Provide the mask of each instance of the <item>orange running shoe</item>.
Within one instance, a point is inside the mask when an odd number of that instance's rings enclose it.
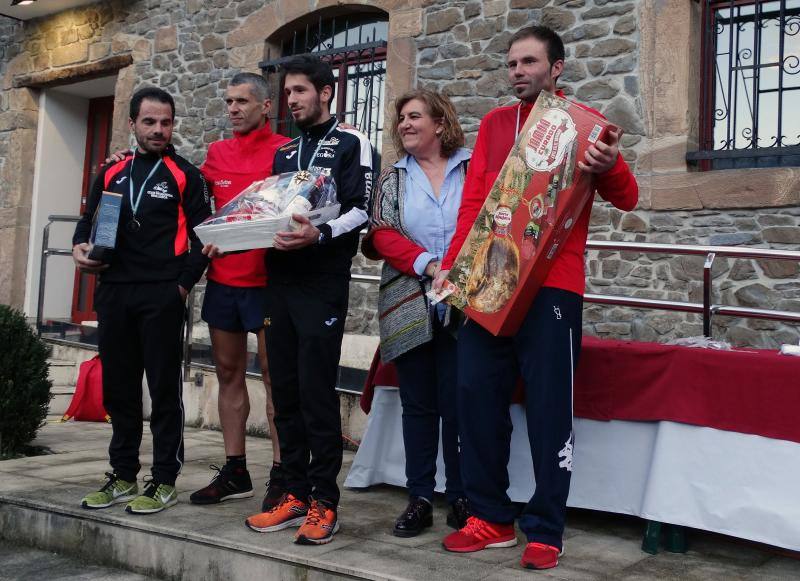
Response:
[[[328,543],[332,540],[334,535],[339,529],[337,514],[335,510],[327,506],[322,502],[312,499],[305,522],[298,531],[295,537],[295,543],[307,545],[319,545]]]
[[[261,533],[278,531],[291,527],[296,527],[302,525],[309,513],[309,507],[307,503],[301,501],[291,494],[287,493],[279,504],[268,511],[251,516],[246,519],[246,525],[253,530]]]

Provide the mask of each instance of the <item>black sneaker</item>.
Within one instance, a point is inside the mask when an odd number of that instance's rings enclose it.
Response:
[[[253,489],[250,475],[246,468],[238,467],[233,467],[227,464],[221,468],[212,464],[210,468],[218,472],[209,485],[191,494],[190,503],[201,505],[216,504],[226,500],[248,498],[253,496]]]
[[[287,491],[285,478],[280,464],[273,464],[270,473],[268,482],[266,484],[267,488],[265,496],[262,503],[262,512],[268,512],[280,503]]]
[[[464,496],[453,501],[450,506],[451,507],[446,520],[447,525],[457,530],[464,528],[468,519],[471,515],[469,508],[468,501]]]

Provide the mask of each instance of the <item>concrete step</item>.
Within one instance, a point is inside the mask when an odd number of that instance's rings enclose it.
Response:
[[[339,507],[341,530],[330,545],[312,547],[293,544],[294,529],[259,535],[244,526],[245,517],[258,512],[271,459],[270,442],[261,438],[247,438],[248,465],[256,488],[254,497],[202,508],[189,504],[189,493],[207,484],[214,473],[207,468],[225,457],[220,433],[187,428],[185,434],[186,462],[178,482],[179,504],[161,513],[143,517],[125,513],[122,505],[92,512],[81,508],[78,501],[86,492],[97,489],[107,468],[107,449],[112,427],[98,423],[46,424],[34,443],[51,449],[55,454],[0,462],[0,539],[68,555],[88,563],[94,562],[164,579],[194,581],[273,579],[382,579],[389,580],[434,579],[463,580],[500,578],[513,580],[520,547],[495,551],[487,563],[485,554],[477,557],[448,554],[441,549],[441,539],[450,531],[445,524],[447,506],[437,499],[433,527],[415,539],[399,539],[390,532],[395,517],[407,502],[405,489],[382,487],[368,493],[344,490]],[[146,466],[149,462],[152,442],[146,426],[141,457]],[[354,454],[345,451],[340,483],[349,469]]]
[[[77,367],[74,361],[55,359],[49,359],[49,376],[54,386],[66,386],[75,385],[77,378]]]
[[[67,409],[73,397],[75,390],[75,386],[54,386],[50,389],[53,396],[48,407],[48,414],[53,415],[62,416]]]
[[[109,568],[91,564],[51,552],[43,551],[28,547],[0,542],[0,560],[3,564],[0,579],[4,580],[9,579],[21,580],[26,579],[47,579],[51,581],[85,581],[89,579],[108,581],[157,581],[152,577],[147,577],[123,570]]]
[[[189,504],[189,492],[207,484],[212,474],[207,465],[220,462],[224,454],[221,433],[188,428],[185,432],[186,462],[178,482],[179,504],[163,512],[147,516],[127,515],[121,505],[92,512],[79,507],[79,498],[97,488],[107,467],[107,448],[112,426],[100,423],[46,424],[33,444],[48,447],[54,454],[0,461],[0,539],[65,554],[86,564],[96,563],[162,579],[190,581],[300,579],[311,581],[334,579],[532,581],[534,574],[518,566],[526,540],[518,531],[518,546],[460,555],[444,552],[440,540],[452,530],[445,526],[447,507],[441,498],[434,499],[434,525],[416,538],[403,539],[392,536],[392,523],[407,502],[407,490],[382,485],[363,492],[343,489],[339,509],[341,529],[332,543],[314,548],[292,544],[294,529],[259,535],[243,526],[245,516],[258,512],[271,458],[270,443],[262,438],[247,438],[248,466],[256,488],[254,497],[202,508]],[[664,552],[652,556],[640,550],[644,522],[626,516],[571,510],[567,518],[566,553],[557,569],[535,574],[547,579],[624,579],[653,580],[686,578],[686,571],[701,571],[699,579],[800,580],[800,560],[788,558],[758,545],[693,531],[691,550],[683,556]],[[147,465],[151,454],[150,431],[145,427],[141,458]],[[345,453],[340,483],[352,463],[353,453]],[[5,562],[0,551],[0,580],[5,579]],[[58,578],[50,575],[22,578]]]

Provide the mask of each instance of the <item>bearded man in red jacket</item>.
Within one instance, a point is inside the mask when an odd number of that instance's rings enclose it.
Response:
[[[574,436],[572,421],[572,380],[581,344],[584,253],[592,206],[590,202],[579,217],[517,333],[514,337],[496,337],[470,320],[460,331],[458,345],[459,424],[462,476],[471,514],[465,527],[443,539],[445,550],[456,552],[471,552],[487,548],[517,545],[514,522],[518,512],[507,495],[509,481],[507,469],[512,428],[509,407],[517,376],[524,378],[527,421],[536,485],[534,495],[524,508],[518,522],[528,541],[520,564],[532,569],[554,568],[563,549],[562,540],[570,482]],[[519,103],[491,110],[482,120],[465,183],[456,231],[433,286],[440,288],[541,90],[563,95],[555,86],[564,66],[565,50],[560,36],[545,26],[532,26],[520,30],[510,39],[507,63],[509,79]],[[600,196],[622,210],[632,210],[638,201],[638,187],[630,170],[618,151],[619,132],[611,132],[608,141],[591,146],[578,167],[594,176],[594,185]]]

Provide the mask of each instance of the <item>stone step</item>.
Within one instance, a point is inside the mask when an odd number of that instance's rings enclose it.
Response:
[[[15,544],[0,542],[0,560],[3,564],[2,573],[0,579],[46,579],[62,581],[85,581],[89,579],[101,579],[105,581],[155,581],[154,577],[147,577],[123,570],[93,565],[61,555]]]
[[[128,515],[120,504],[105,510],[91,511],[80,508],[79,500],[88,490],[97,490],[106,466],[111,426],[103,423],[63,423],[48,423],[41,429],[34,444],[50,449],[51,454],[0,461],[0,540],[64,554],[88,564],[95,563],[165,579],[187,581],[300,579],[311,581],[333,579],[530,581],[540,577],[551,579],[639,579],[643,581],[686,578],[686,571],[711,572],[701,578],[728,579],[800,579],[800,560],[765,551],[763,546],[693,531],[692,550],[682,556],[663,552],[653,556],[640,550],[643,522],[628,516],[571,510],[567,519],[566,552],[557,570],[535,574],[520,567],[519,561],[526,539],[518,530],[518,546],[460,555],[444,552],[440,542],[451,530],[445,525],[447,506],[444,499],[435,498],[433,526],[417,537],[404,540],[392,535],[392,522],[407,501],[407,490],[382,485],[362,492],[343,488],[339,509],[341,529],[332,543],[317,548],[292,544],[295,528],[261,535],[244,527],[244,517],[258,511],[272,458],[269,443],[262,438],[247,437],[248,466],[256,489],[253,497],[200,508],[189,503],[190,492],[207,484],[214,473],[207,468],[224,456],[221,433],[189,428],[185,429],[186,461],[178,481],[179,503],[165,512],[146,516]],[[145,427],[141,454],[146,473],[152,449],[149,429]],[[352,465],[353,453],[345,451],[340,483]],[[5,563],[0,552],[0,579],[5,579]]]
[[[324,557],[309,552],[309,558],[294,560],[289,554],[262,549],[255,544],[231,542],[208,531],[203,534],[175,531],[167,527],[149,525],[147,520],[121,523],[119,518],[108,517],[108,512],[93,512],[36,501],[10,501],[0,497],[0,520],[3,524],[2,536],[14,538],[15,542],[40,547],[92,563],[97,559],[94,547],[104,547],[104,563],[160,578],[205,581],[224,579],[232,581],[257,579],[378,579],[377,574],[361,574],[355,566],[326,566]],[[236,525],[243,528],[239,518]]]
[[[415,539],[401,539],[390,534],[394,518],[407,502],[406,490],[384,487],[367,494],[343,489],[339,509],[342,527],[332,543],[322,546],[302,546],[292,543],[296,528],[268,534],[258,534],[244,526],[244,518],[259,511],[271,461],[270,444],[262,438],[247,437],[248,464],[255,487],[254,497],[203,508],[189,504],[190,492],[206,485],[213,474],[207,467],[224,456],[221,434],[189,428],[185,429],[186,461],[178,481],[179,504],[162,513],[144,516],[126,514],[122,505],[95,511],[83,510],[78,502],[86,492],[98,488],[107,465],[107,449],[112,427],[101,423],[49,423],[40,431],[35,444],[47,447],[53,454],[0,462],[0,539],[59,553],[81,560],[175,581],[249,581],[255,579],[302,579],[306,580],[357,579],[406,580],[425,579],[447,579],[453,581],[488,579],[494,574],[506,579],[518,567],[519,547],[495,554],[500,563],[445,553],[441,548],[441,539],[452,530],[445,526],[447,504],[437,499],[433,527]],[[147,472],[151,453],[150,430],[145,426],[141,456]],[[352,463],[353,453],[345,451],[340,484]]]
[[[51,389],[52,398],[48,408],[48,415],[53,415],[62,416],[67,409],[73,397],[75,390],[74,386],[53,386]]]
[[[49,376],[54,386],[74,386],[77,379],[77,367],[74,361],[61,360],[55,359],[48,360],[49,366]]]

